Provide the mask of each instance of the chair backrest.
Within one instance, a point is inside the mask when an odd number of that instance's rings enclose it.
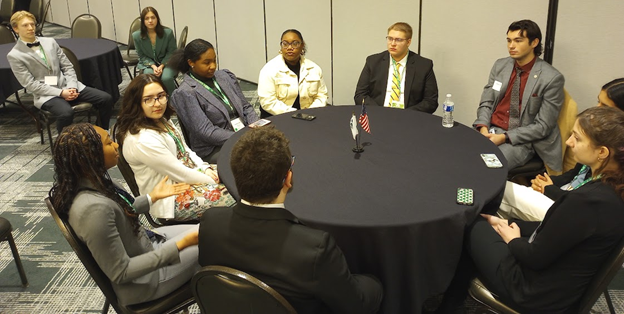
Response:
[[[101,29],[102,29],[100,21],[94,15],[86,14],[82,14],[75,19],[72,23],[71,30],[71,38],[101,38]]]
[[[232,268],[221,266],[206,266],[197,272],[193,277],[191,281],[191,288],[202,313],[206,314],[215,313],[253,313],[296,314],[295,309],[290,305],[286,299],[273,289],[261,281],[250,275]]]
[[[602,293],[606,292],[609,284],[621,268],[624,261],[624,238],[622,238],[602,267],[594,276],[581,299],[579,303],[579,311],[576,313],[590,313],[590,311]]]
[[[185,26],[182,31],[178,42],[178,49],[182,49],[185,47],[187,39],[188,33],[188,26]]]
[[[181,118],[178,115],[177,118],[179,128],[181,131],[184,138],[184,140],[188,147],[192,149],[190,139],[189,134],[187,130],[182,122]]]
[[[15,5],[15,0],[2,0],[0,6],[0,18],[2,22],[8,24],[13,13]]]
[[[0,44],[4,44],[17,42],[16,41],[16,39],[12,32],[9,28],[2,26],[0,26]]]
[[[578,108],[577,104],[571,97],[568,92],[564,88],[564,102],[561,109],[558,119],[558,126],[560,131],[562,142],[563,168],[563,173],[575,167],[576,163],[574,159],[572,151],[568,147],[565,143],[572,133],[572,129],[578,114]]]
[[[80,66],[79,61],[75,54],[68,48],[63,46],[61,46],[62,51],[72,64],[73,67],[77,77],[78,81],[82,81],[82,75]]]
[[[42,17],[43,19],[44,9],[44,0],[31,0],[30,3],[29,8],[29,12],[33,14],[35,17],[37,25],[43,22]]]
[[[46,197],[45,202],[49,211],[61,232],[72,248],[93,279],[117,313],[123,313],[127,312],[119,306],[117,297],[111,284],[110,280],[98,265],[87,247],[77,236],[67,221],[61,218],[53,206],[49,197]]]
[[[45,24],[49,10],[50,10],[51,0],[50,0],[45,4],[46,5],[41,7],[43,8],[42,11],[41,20],[38,21],[38,24],[36,28],[36,35],[39,36],[43,36],[42,32],[44,24]],[[44,0],[40,0],[42,1]]]
[[[133,171],[125,159],[123,155],[123,150],[121,145],[117,141],[117,125],[115,124],[111,129],[111,138],[119,144],[118,152],[119,156],[117,166],[129,187],[134,196],[134,197],[138,197],[140,194],[138,186]]]
[[[142,18],[138,17],[130,24],[127,52],[129,55],[129,50],[135,49],[135,44],[133,39],[132,34],[137,31],[140,30],[141,24],[141,19]]]

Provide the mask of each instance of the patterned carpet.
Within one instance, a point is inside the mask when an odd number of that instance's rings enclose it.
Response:
[[[16,105],[8,104],[0,109],[0,215],[10,221],[14,228],[13,232],[30,285],[26,288],[22,288],[19,276],[6,241],[0,244],[0,314],[7,313],[100,313],[104,301],[104,297],[65,240],[49,214],[43,200],[47,195],[53,180],[53,165],[48,143],[41,145],[34,124],[28,115]],[[621,271],[612,284],[611,294],[617,313],[624,313],[624,276]],[[45,36],[60,38],[69,37],[67,28],[50,25],[44,29]],[[245,94],[252,104],[257,105],[256,85],[240,82]],[[468,299],[466,305],[468,313],[486,313],[473,301]],[[602,297],[594,308],[594,313],[609,313]],[[115,168],[110,171],[111,176],[121,184],[125,184],[118,170]],[[120,87],[122,94],[130,79],[123,70],[124,80]],[[433,298],[425,306],[435,308],[437,299]],[[32,104],[31,97],[24,95],[24,102]],[[190,313],[199,313],[199,309],[195,306],[190,309]],[[111,309],[108,313],[116,313]]]

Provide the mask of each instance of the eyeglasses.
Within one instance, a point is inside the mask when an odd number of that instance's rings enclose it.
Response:
[[[281,41],[280,44],[282,48],[289,48],[287,47],[291,46],[296,49],[297,47],[298,49],[301,45],[301,42],[297,41],[294,41],[290,43],[286,41]]]
[[[147,106],[153,107],[156,103],[157,100],[161,105],[166,105],[168,101],[168,95],[163,93],[153,97],[147,97],[143,99],[143,103]]]
[[[386,36],[387,42],[390,43],[394,42],[398,44],[400,44],[407,40],[403,38],[396,38],[388,36]]]

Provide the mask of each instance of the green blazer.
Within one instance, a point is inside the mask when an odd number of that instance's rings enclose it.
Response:
[[[175,37],[172,30],[165,27],[164,30],[164,34],[162,38],[158,37],[156,39],[155,49],[153,49],[149,37],[142,38],[140,31],[135,31],[132,35],[135,44],[135,48],[139,58],[138,68],[143,69],[148,68],[156,62],[167,65],[166,64],[177,47]]]

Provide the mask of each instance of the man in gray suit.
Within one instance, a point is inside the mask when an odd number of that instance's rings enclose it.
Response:
[[[35,33],[35,17],[27,11],[19,11],[14,13],[10,20],[13,30],[19,35],[19,39],[7,56],[13,73],[21,85],[34,95],[34,105],[38,108],[51,112],[57,119],[56,125],[59,133],[66,126],[72,124],[74,112],[71,107],[75,102],[91,102],[99,111],[99,126],[108,130],[113,104],[112,97],[107,93],[93,88],[87,87],[78,80],[72,65],[55,40],[51,38],[36,38]]]
[[[524,165],[537,153],[548,167],[555,171],[562,171],[562,153],[561,138],[557,123],[558,116],[564,99],[564,76],[548,63],[538,58],[542,51],[542,36],[538,25],[529,19],[511,23],[507,32],[507,43],[510,57],[497,60],[491,70],[488,82],[484,88],[477,114],[477,118],[473,125],[480,132],[498,146],[507,160],[510,169]]]

